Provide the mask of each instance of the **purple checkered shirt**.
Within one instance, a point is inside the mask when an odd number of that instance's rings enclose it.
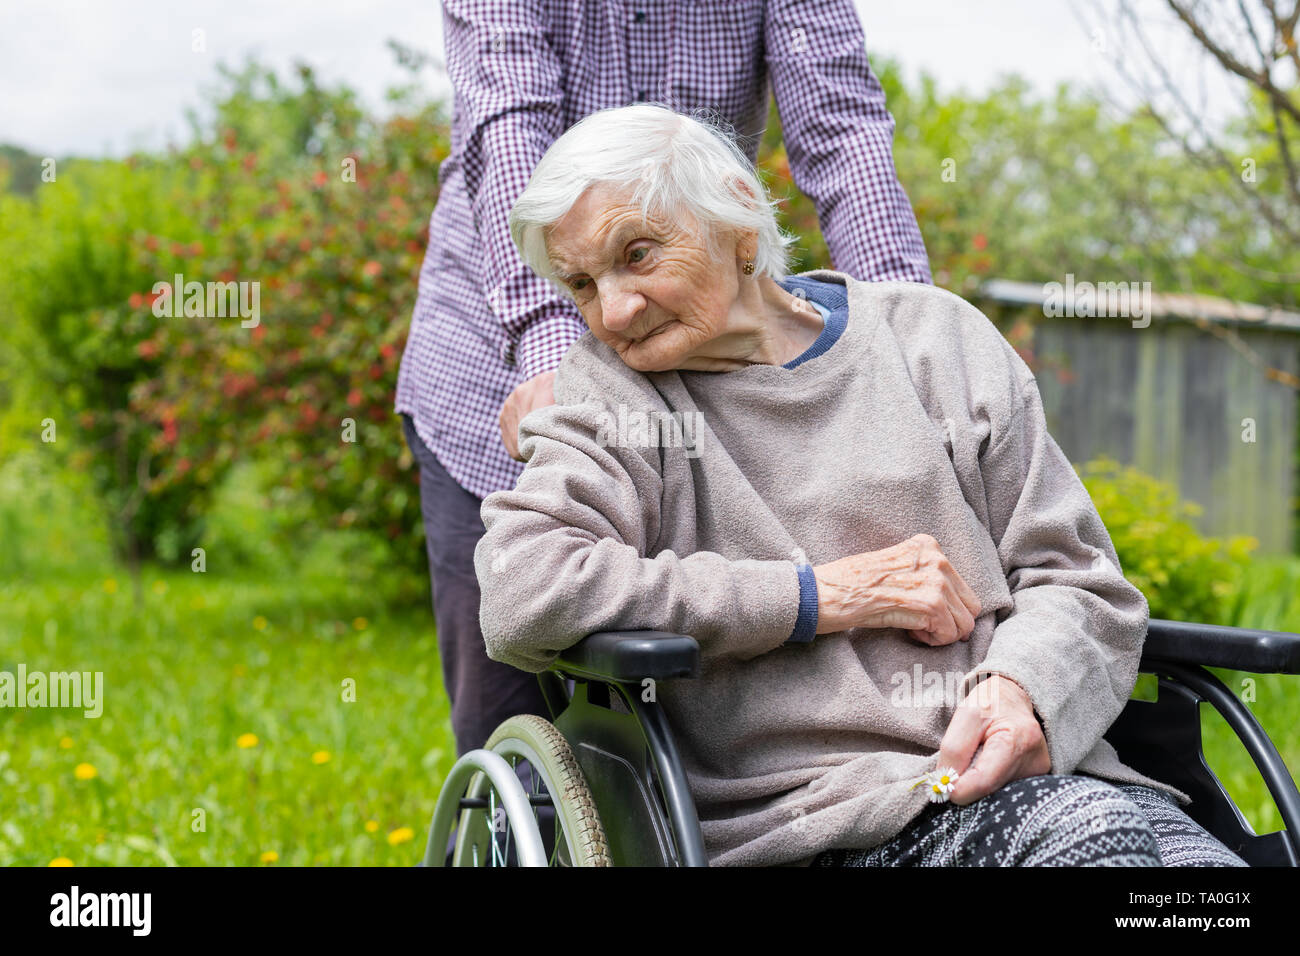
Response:
[[[769,91],[775,96],[794,182],[815,204],[834,268],[864,280],[931,281],[924,243],[892,161],[893,120],[867,58],[863,30],[851,0],[442,0],[447,66],[454,90],[451,153],[440,166],[441,192],[432,217],[411,328],[399,372],[395,411],[412,415],[418,435],[460,485],[478,497],[512,488],[525,465],[510,458],[501,441],[498,416],[509,394],[521,382],[557,367],[566,350],[588,328],[575,306],[523,264],[508,233],[507,214],[548,146],[579,119],[598,110],[650,100],[683,112],[705,106],[732,122],[744,152],[754,162],[766,122]]]

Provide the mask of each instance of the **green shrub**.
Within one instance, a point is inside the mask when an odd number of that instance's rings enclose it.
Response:
[[[215,491],[205,521],[201,545],[205,552],[206,572],[221,575],[254,575],[260,580],[346,579],[370,595],[394,604],[422,604],[428,600],[428,574],[392,574],[392,542],[380,531],[362,526],[345,529],[323,526],[313,518],[316,505],[311,491],[279,484],[280,467],[269,457],[235,465]]]
[[[150,488],[149,477],[158,465],[149,447],[157,426],[129,412],[131,391],[149,374],[149,366],[136,349],[153,331],[153,317],[128,308],[130,293],[152,281],[152,272],[133,252],[132,237],[147,230],[183,235],[186,230],[180,200],[186,182],[172,163],[134,159],[125,161],[73,161],[60,164],[55,181],[42,184],[31,197],[0,196],[0,217],[6,225],[0,238],[0,290],[7,328],[3,359],[9,407],[0,441],[16,452],[36,450],[53,465],[71,464],[86,473],[105,507],[116,553],[137,559],[152,555],[160,532],[194,523],[203,506],[202,490],[191,482],[167,488]],[[53,421],[53,434],[46,433],[46,421]]]
[[[190,146],[164,156],[68,163],[32,197],[0,196],[6,229],[0,241],[0,303],[15,316],[15,345],[3,349],[3,364],[28,379],[24,420],[1,423],[14,444],[41,449],[40,422],[48,416],[57,420],[59,455],[91,476],[104,501],[119,557],[186,565],[202,540],[212,495],[235,463],[270,463],[269,483],[307,495],[302,518],[314,526],[356,531],[367,554],[381,541],[381,565],[426,583],[416,468],[392,409],[397,372],[416,295],[429,215],[438,196],[437,166],[450,150],[442,107],[393,93],[397,116],[382,121],[366,117],[348,89],[323,89],[305,67],[290,87],[264,68],[250,65],[239,72],[225,71],[226,86],[214,96],[212,121],[197,127]],[[245,283],[259,290],[259,322],[245,325],[245,316],[185,315],[154,308],[159,282],[171,286],[177,273],[199,283]],[[246,544],[228,556],[256,564]]]
[[[0,580],[34,580],[42,577],[104,568],[111,560],[106,523],[88,476],[60,468],[57,457],[34,450],[0,458],[0,555]]]
[[[1258,545],[1257,539],[1238,535],[1225,540],[1202,536],[1191,521],[1203,511],[1198,504],[1180,501],[1175,486],[1103,456],[1076,468],[1110,534],[1126,577],[1149,599],[1151,617],[1214,624],[1229,624],[1237,618],[1251,551]]]

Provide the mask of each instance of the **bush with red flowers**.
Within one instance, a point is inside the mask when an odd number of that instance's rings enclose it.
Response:
[[[203,516],[212,492],[236,461],[274,461],[275,484],[309,497],[318,526],[368,529],[390,541],[396,562],[418,570],[423,560],[416,470],[392,410],[397,372],[417,288],[429,216],[437,197],[437,167],[448,151],[447,122],[438,105],[399,99],[397,117],[382,122],[365,117],[348,90],[324,90],[303,67],[292,90],[259,66],[225,74],[228,88],[188,148],[165,157],[85,163],[61,175],[62,194],[41,192],[26,211],[28,232],[46,237],[31,256],[30,289],[19,290],[37,376],[52,386],[50,414],[71,415],[72,463],[91,469],[108,503],[121,556],[186,562],[203,539]]]

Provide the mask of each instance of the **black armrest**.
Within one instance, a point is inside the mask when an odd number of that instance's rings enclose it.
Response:
[[[696,676],[699,662],[699,645],[693,637],[671,633],[647,630],[595,632],[564,651],[551,665],[550,670],[561,671],[574,677],[624,683],[639,683],[647,677],[657,680]]]
[[[1150,670],[1150,663],[1158,661],[1225,668],[1259,674],[1300,674],[1300,634],[1155,619],[1150,620],[1142,655],[1142,670]],[[562,652],[549,668],[577,677],[638,684],[643,678],[662,679],[697,676],[699,661],[698,641],[689,636],[649,630],[595,632]]]
[[[1150,663],[1159,661],[1182,664],[1219,667],[1259,674],[1300,674],[1300,634],[1155,619],[1151,619],[1142,654],[1141,670],[1150,670]]]

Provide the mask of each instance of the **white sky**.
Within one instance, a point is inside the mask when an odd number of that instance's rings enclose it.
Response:
[[[379,108],[385,87],[410,76],[397,66],[385,41],[392,38],[442,58],[441,12],[435,0],[0,0],[0,142],[13,142],[41,155],[124,154],[134,148],[158,148],[185,136],[184,108],[199,105],[201,91],[216,82],[215,63],[238,65],[252,52],[286,76],[295,58],[312,63],[323,82],[344,81],[359,91],[365,103]],[[1108,58],[1133,54],[1112,48],[1098,55],[1092,38],[1072,10],[1090,16],[1086,0],[914,0],[905,3],[857,0],[869,54],[897,58],[912,79],[922,68],[936,77],[942,90],[984,91],[1004,72],[1018,71],[1046,94],[1059,82],[1102,83],[1121,91]],[[194,29],[205,30],[206,53],[193,53],[190,40]],[[1140,0],[1155,21],[1164,21],[1158,0]],[[434,92],[441,77],[428,70],[421,74]]]

